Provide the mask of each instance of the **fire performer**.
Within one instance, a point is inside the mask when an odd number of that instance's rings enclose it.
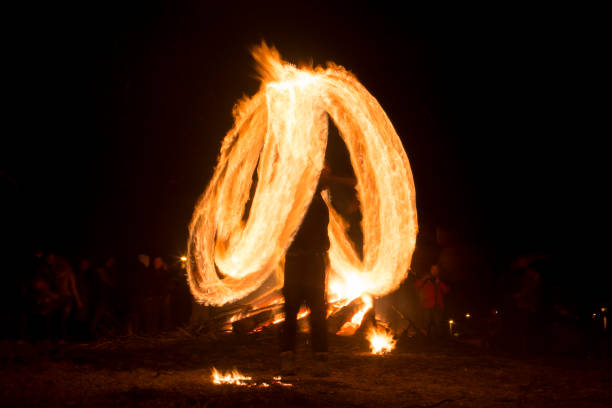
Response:
[[[326,299],[326,268],[328,264],[328,251],[330,243],[327,230],[329,221],[329,215],[327,207],[320,193],[329,188],[333,182],[354,185],[354,180],[331,176],[330,167],[326,163],[321,173],[316,191],[299,230],[286,254],[284,273],[284,284],[282,292],[285,300],[284,304],[285,320],[281,335],[281,372],[283,376],[296,375],[295,359],[297,324],[297,317],[301,304],[304,302],[310,310],[310,337],[315,363],[315,376],[329,376],[326,313],[327,308]]]

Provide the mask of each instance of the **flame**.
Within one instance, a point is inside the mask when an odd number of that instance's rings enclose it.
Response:
[[[390,352],[395,348],[396,342],[391,333],[381,328],[374,327],[367,333],[367,338],[370,343],[370,347],[372,354],[377,354],[379,355]]]
[[[212,369],[212,377],[213,383],[218,385],[225,384],[253,387],[261,387],[266,388],[271,386],[270,383],[264,382],[258,383],[253,381],[252,377],[248,377],[242,374],[235,369],[222,375],[214,366]],[[272,380],[271,384],[286,387],[292,387],[293,384],[283,382],[281,376],[275,376]]]
[[[336,334],[343,336],[349,336],[353,335],[360,326],[366,313],[371,309],[373,305],[373,299],[369,296],[365,295],[360,297],[363,303],[359,310],[353,315],[351,319],[344,324]],[[340,302],[341,306],[344,302]]]
[[[253,50],[262,87],[253,97],[241,99],[234,109],[235,126],[225,135],[213,177],[196,207],[189,228],[187,274],[191,292],[197,301],[210,305],[221,305],[244,298],[258,289],[274,273],[281,285],[284,255],[299,227],[315,192],[318,179],[323,166],[327,141],[328,116],[333,120],[347,148],[357,181],[356,189],[362,212],[363,258],[359,256],[346,232],[347,223],[331,206],[328,191],[322,192],[330,213],[328,229],[330,239],[328,281],[329,298],[346,304],[362,295],[381,296],[397,288],[407,274],[416,243],[417,225],[414,182],[408,159],[401,142],[389,119],[377,101],[350,72],[332,63],[325,68],[299,68],[281,60],[279,52],[264,43]],[[245,213],[255,170],[258,180],[247,217]]]
[[[230,372],[224,374],[220,373],[217,369],[213,367],[212,370],[212,378],[214,384],[225,384],[244,385],[248,385],[247,381],[251,381],[253,378],[245,376],[239,372],[235,369]]]

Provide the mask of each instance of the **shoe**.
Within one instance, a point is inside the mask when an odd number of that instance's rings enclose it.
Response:
[[[295,375],[296,371],[295,364],[295,351],[286,351],[281,353],[281,376],[291,376]]]
[[[330,371],[328,363],[328,352],[316,352],[314,357],[315,361],[314,376],[317,377],[327,377],[330,375]]]

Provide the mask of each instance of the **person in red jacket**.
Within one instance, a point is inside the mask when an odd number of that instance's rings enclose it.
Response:
[[[449,286],[440,279],[440,270],[438,265],[432,265],[429,273],[414,283],[415,287],[421,289],[422,294],[423,322],[423,326],[426,335],[430,337],[434,336],[438,337],[443,333],[444,327],[443,323],[444,313],[444,297],[450,290]]]

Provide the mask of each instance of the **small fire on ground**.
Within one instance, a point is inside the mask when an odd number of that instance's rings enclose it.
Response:
[[[214,384],[219,385],[225,384],[241,386],[256,387],[268,387],[272,384],[281,386],[290,387],[294,385],[282,382],[282,376],[273,377],[271,384],[265,382],[257,383],[252,378],[241,373],[235,369],[230,372],[221,373],[214,366],[212,369],[212,380]]]
[[[374,354],[380,355],[391,352],[395,347],[396,341],[393,337],[392,333],[388,332],[386,329],[382,328],[373,327],[367,334],[367,338],[370,344],[370,349],[373,355]]]

